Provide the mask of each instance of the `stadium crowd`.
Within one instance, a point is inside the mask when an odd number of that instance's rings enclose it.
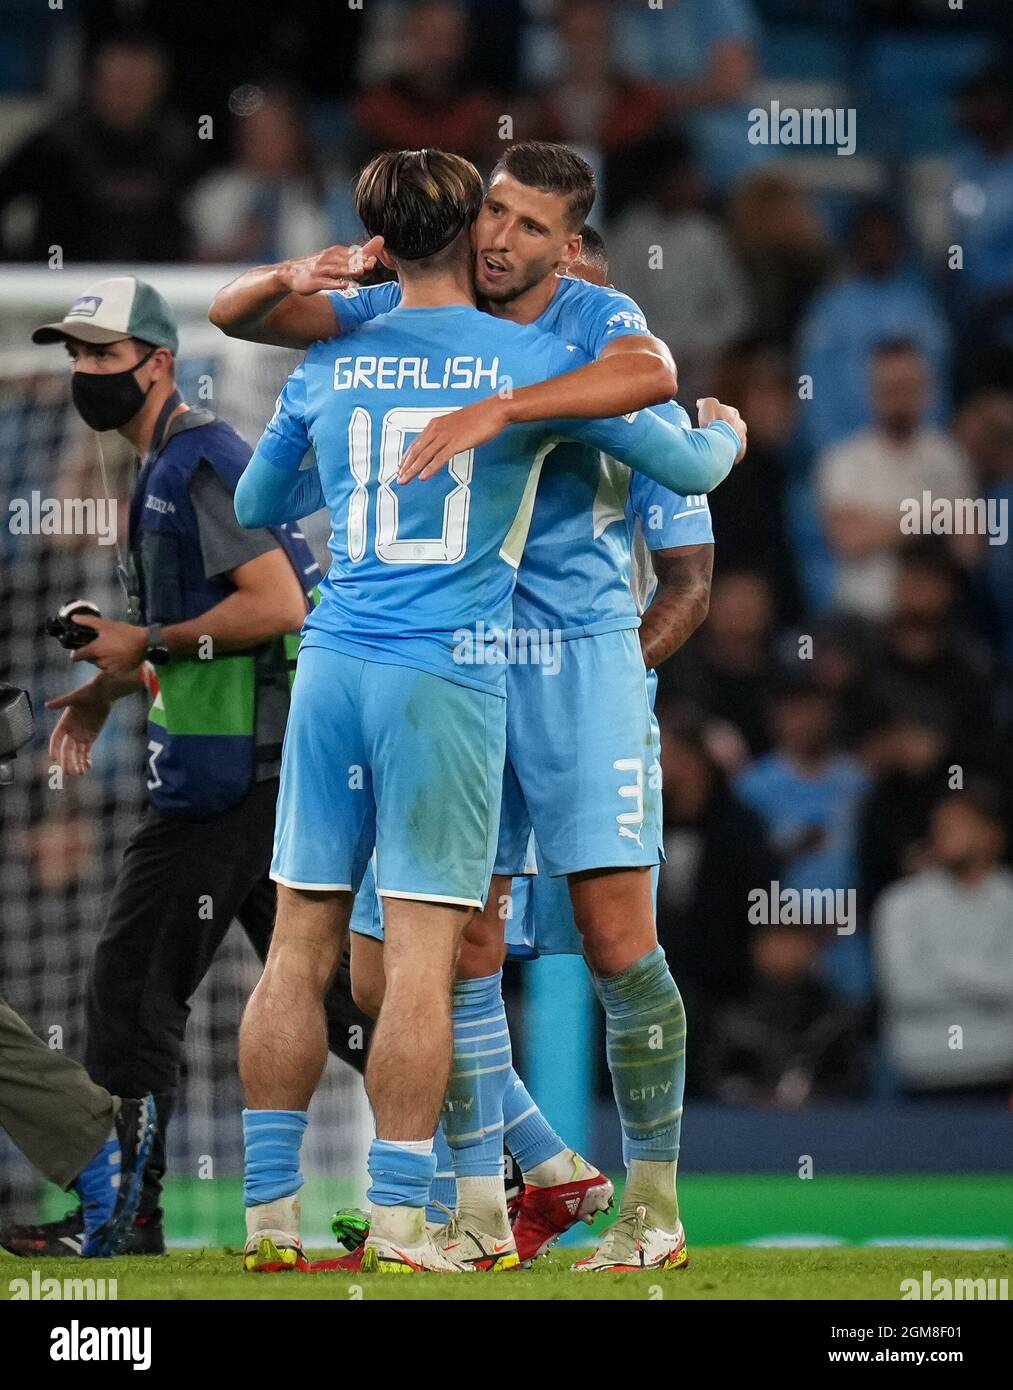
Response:
[[[656,11],[635,0],[372,3],[361,13],[322,1],[282,7],[251,2],[222,44],[221,90],[205,90],[185,61],[191,31],[176,6],[143,5],[144,32],[107,40],[112,5],[95,4],[55,73],[52,49],[22,44],[19,69],[0,48],[0,102],[44,96],[45,119],[5,146],[0,174],[0,252],[7,261],[45,263],[52,225],[64,228],[64,262],[269,262],[358,238],[349,181],[361,161],[385,146],[446,146],[490,168],[505,138],[566,140],[594,162],[603,191],[593,219],[607,240],[613,282],[636,299],[678,363],[683,401],[711,394],[736,404],[750,425],[750,457],[713,496],[715,579],[707,623],[661,672],[666,831],[658,929],[690,1016],[689,1095],[779,1105],[872,1094],[938,1095],[925,1041],[955,1010],[979,1039],[975,1067],[947,1071],[948,1092],[1008,1099],[1013,1082],[1013,826],[1007,792],[1013,778],[1013,556],[1007,530],[1013,490],[1013,84],[997,6],[991,29],[933,30],[917,3],[685,0]],[[785,90],[807,105],[857,108],[857,153],[749,143],[747,111]],[[750,918],[751,892],[854,890],[847,930]],[[924,497],[985,499],[991,535],[931,524]],[[910,498],[918,515],[906,529],[898,519]]]

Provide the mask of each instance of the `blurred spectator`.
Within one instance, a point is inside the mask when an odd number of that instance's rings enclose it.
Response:
[[[730,228],[737,253],[747,275],[756,331],[764,341],[788,347],[808,302],[826,277],[832,261],[832,248],[809,199],[790,174],[778,169],[765,169],[750,176],[734,191],[730,207]]]
[[[934,864],[885,890],[874,909],[873,932],[879,990],[883,1005],[887,1050],[909,1093],[984,1094],[1008,1099],[1013,1082],[1013,872],[1000,864],[1005,844],[1004,814],[995,791],[988,785],[946,795],[937,803],[932,817],[931,850]]]
[[[771,684],[771,644],[776,610],[768,581],[752,570],[728,570],[721,560],[718,540],[719,571],[714,580],[707,622],[695,633],[693,641],[682,647],[660,671],[660,703],[676,695],[693,700],[714,718],[729,723],[745,742],[744,754],[755,756],[769,748],[766,707]]]
[[[830,545],[837,560],[835,607],[879,619],[890,612],[893,604],[898,552],[918,538],[901,529],[902,504],[912,498],[921,506],[923,491],[943,500],[969,496],[971,481],[960,447],[945,433],[927,424],[928,384],[926,365],[916,346],[905,339],[882,342],[873,353],[870,369],[874,424],[828,450],[819,463],[816,485]]]
[[[1013,506],[1013,394],[1005,392],[986,392],[970,399],[960,412],[954,427],[955,435],[967,454],[977,482],[976,491],[985,497],[1003,529],[1001,543],[986,542],[981,548],[981,573],[988,609],[989,627],[1006,662],[1013,669],[1013,545],[1009,540],[1009,519]]]
[[[701,1094],[704,1088],[700,1072],[710,1025],[718,1008],[744,997],[750,978],[747,910],[749,893],[757,884],[767,884],[777,877],[777,866],[759,819],[730,790],[727,777],[709,750],[699,721],[679,715],[665,719],[662,727],[664,783],[664,843],[667,865],[659,880],[658,934],[693,1021],[694,1043],[687,1056],[689,1093]],[[736,854],[729,854],[729,845],[738,846]]]
[[[64,261],[148,262],[186,260],[190,249],[181,211],[181,198],[195,168],[197,131],[189,131],[165,104],[169,75],[168,63],[160,49],[144,39],[123,38],[111,41],[98,51],[87,78],[83,103],[27,139],[0,172],[0,244],[4,258],[47,261],[55,245],[62,248]]]
[[[644,201],[638,202],[615,225],[611,237],[613,269],[617,286],[637,300],[647,317],[651,331],[670,345],[678,367],[681,396],[690,401],[712,393],[713,374],[720,354],[746,330],[751,317],[745,281],[721,222],[703,208],[704,185],[685,148],[670,141],[656,147],[649,162],[651,170]]]
[[[726,775],[709,750],[699,721],[671,714],[663,722],[664,842],[667,865],[659,880],[658,934],[679,980],[706,997],[707,1008],[742,996],[748,982],[748,894],[753,888],[777,878],[777,865],[759,818],[731,791]],[[729,845],[737,846],[736,854],[729,855]]]
[[[197,257],[207,261],[273,262],[309,254],[330,243],[328,222],[323,210],[323,182],[304,117],[291,94],[280,88],[262,92],[251,109],[235,116],[233,162],[201,179],[188,198],[186,210]]]
[[[1013,385],[1013,79],[1006,68],[994,66],[976,75],[961,91],[958,103],[958,121],[972,143],[956,161],[952,199],[955,223],[954,240],[962,248],[963,260],[955,288],[962,326],[962,350],[957,359],[958,373],[964,385]]]
[[[830,614],[813,620],[811,614],[806,621],[806,633],[795,630],[784,643],[784,654],[794,659],[799,651],[798,640],[806,635],[812,638],[811,668],[813,681],[834,698],[837,714],[837,733],[841,747],[859,753],[865,766],[871,765],[868,744],[870,730],[874,730],[882,712],[871,694],[870,685],[877,639],[876,629],[863,619],[848,614]]]
[[[806,440],[812,449],[823,449],[867,425],[871,421],[870,364],[876,346],[887,339],[908,338],[926,359],[929,418],[935,424],[943,418],[945,372],[947,368],[949,331],[944,316],[918,274],[905,263],[905,244],[898,217],[882,204],[870,204],[855,214],[847,249],[852,267],[840,280],[821,291],[811,303],[800,327],[797,370],[812,379],[812,396],[804,404],[803,425]]]
[[[969,630],[961,604],[958,574],[949,559],[930,546],[912,550],[902,558],[897,578],[895,610],[884,632],[884,644],[874,671],[873,684],[878,697],[890,705],[912,707],[927,703],[941,711],[954,736],[958,756],[984,766],[998,754],[996,697],[990,653]]]
[[[130,23],[154,38],[172,59],[174,101],[194,122],[201,113],[213,113],[216,126],[227,123],[229,95],[251,81],[251,74],[260,80],[295,85],[313,101],[332,102],[344,98],[355,79],[360,48],[367,31],[362,5],[323,0],[242,0],[242,4],[210,3],[206,0],[87,0],[86,4],[74,6],[74,21],[80,26],[89,50],[99,46],[130,17]],[[370,0],[364,12],[372,11],[378,0]],[[26,0],[34,10],[36,0]]]
[[[744,172],[769,159],[769,150],[745,140],[748,90],[759,67],[759,27],[751,0],[669,0],[663,5],[645,5],[642,0],[627,0],[613,7],[618,33],[618,53],[627,70],[664,85],[670,116],[689,135],[711,188],[724,188]]]
[[[927,856],[930,809],[937,797],[947,789],[947,775],[952,756],[950,730],[945,711],[935,701],[923,700],[916,704],[897,706],[877,732],[880,765],[878,775],[862,811],[858,848],[860,871],[859,889],[864,912],[890,883],[924,868]]]
[[[21,843],[30,860],[34,885],[45,893],[61,893],[69,890],[88,873],[96,853],[96,827],[93,819],[77,810],[69,810],[57,815],[50,815],[24,831]]]
[[[776,925],[758,928],[751,945],[752,981],[746,999],[720,1011],[704,1044],[706,1052],[702,1061],[712,1095],[735,1104],[757,1104],[796,1108],[815,1101],[862,1095],[868,1075],[868,1055],[863,1010],[835,999],[818,975],[822,933],[813,927]]]
[[[605,158],[603,185],[605,211],[610,214],[629,199],[651,161],[630,154],[661,129],[667,105],[660,88],[622,72],[615,59],[617,36],[613,23],[614,8],[604,0],[559,0],[556,24],[558,58],[554,73],[534,104],[533,127],[539,138],[570,143]]]
[[[861,802],[868,789],[868,777],[856,759],[837,750],[834,699],[807,677],[795,675],[786,679],[772,701],[771,712],[775,743],[772,751],[749,766],[736,780],[735,790],[759,815],[782,862],[782,886],[795,889],[851,889],[856,883],[855,840]]]
[[[837,708],[831,694],[818,686],[809,675],[793,674],[785,679],[770,708],[775,735],[775,749],[743,771],[734,784],[737,792],[759,815],[782,865],[780,883],[789,890],[850,893],[857,885],[856,843],[859,814],[870,780],[857,758],[838,749]],[[867,997],[870,985],[866,938],[856,933],[857,891],[855,898],[844,898],[846,921],[840,917],[837,899],[834,904],[837,933],[829,938],[820,965],[836,995],[862,1001]]]
[[[782,623],[798,616],[800,597],[795,558],[787,530],[787,494],[791,440],[794,433],[798,404],[786,361],[778,351],[750,344],[726,355],[706,391],[736,404],[749,424],[748,466],[736,468],[708,498],[720,547],[721,569],[752,569],[764,576],[774,595],[778,619]]]
[[[498,142],[499,107],[490,94],[477,86],[470,73],[468,19],[465,11],[451,0],[420,0],[412,5],[404,25],[399,69],[391,81],[369,88],[353,106],[353,116],[364,143],[364,159],[380,149],[435,147],[450,150],[484,163],[501,151]]]

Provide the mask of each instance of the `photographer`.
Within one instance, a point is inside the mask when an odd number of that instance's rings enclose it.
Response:
[[[154,287],[129,275],[106,279],[78,299],[61,321],[38,328],[35,343],[63,342],[73,362],[71,389],[75,407],[92,430],[117,430],[137,452],[139,468],[131,502],[127,561],[120,566],[128,601],[127,623],[76,612],[64,639],[75,661],[89,661],[100,669],[84,686],[47,702],[61,714],[50,741],[50,757],[72,776],[88,772],[94,744],[116,699],[145,688],[153,696],[148,725],[148,810],[128,844],[88,977],[85,1066],[92,1077],[117,1095],[155,1094],[159,1128],[127,1253],[163,1253],[161,1181],[165,1171],[165,1132],[176,1096],[188,1007],[233,919],[237,917],[263,960],[274,922],[275,890],[269,878],[280,757],[299,636],[319,571],[303,538],[284,527],[242,530],[234,517],[233,492],[251,451],[234,430],[207,410],[188,407],[175,385],[177,330],[171,309]],[[2,1230],[0,1244],[16,1254],[73,1254],[84,1225],[78,1211],[60,1222]],[[351,1003],[347,977],[340,974],[327,1002],[331,1048],[361,1070],[364,1052],[349,1050],[349,1025],[368,1024]]]

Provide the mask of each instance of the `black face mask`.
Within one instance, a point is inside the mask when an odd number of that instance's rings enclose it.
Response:
[[[153,383],[145,391],[138,383],[134,374],[157,350],[153,345],[138,362],[128,369],[114,373],[89,373],[75,371],[72,376],[72,399],[75,407],[86,424],[97,432],[121,428],[139,412]]]

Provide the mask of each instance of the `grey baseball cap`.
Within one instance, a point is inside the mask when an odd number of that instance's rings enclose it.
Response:
[[[153,286],[133,276],[119,276],[103,280],[78,297],[61,321],[42,325],[32,333],[32,342],[49,343],[72,338],[88,343],[107,344],[133,337],[152,345],[167,348],[175,355],[178,350],[178,333],[175,318],[166,300]]]

